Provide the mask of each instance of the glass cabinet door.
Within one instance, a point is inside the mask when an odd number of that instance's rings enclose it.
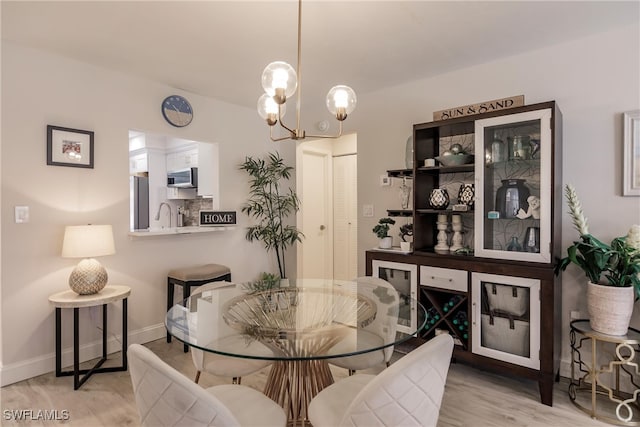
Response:
[[[374,260],[372,263],[372,276],[380,278],[392,284],[399,294],[401,299],[399,310],[397,331],[411,333],[416,330],[418,322],[415,302],[417,301],[417,265],[400,263],[385,261]]]
[[[504,259],[551,263],[551,208],[553,192],[551,185],[551,158],[552,148],[551,121],[552,109],[539,110],[479,120],[475,121],[475,155],[476,185],[475,238],[474,247],[476,256]]]
[[[472,349],[474,353],[535,369],[540,369],[540,334],[539,330],[540,320],[540,304],[539,300],[540,280],[534,279],[479,273],[472,273]]]

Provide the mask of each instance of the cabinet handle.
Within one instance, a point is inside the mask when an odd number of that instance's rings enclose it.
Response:
[[[434,280],[446,280],[450,282],[453,282],[453,279],[451,278],[441,277],[431,276],[431,279]]]
[[[473,325],[476,325],[476,302],[472,303],[472,309]]]

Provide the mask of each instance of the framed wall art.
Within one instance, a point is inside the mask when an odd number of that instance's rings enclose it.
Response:
[[[49,125],[47,125],[47,165],[63,166],[87,168],[94,168],[94,132]]]
[[[640,109],[623,113],[624,132],[623,173],[623,196],[640,196]]]

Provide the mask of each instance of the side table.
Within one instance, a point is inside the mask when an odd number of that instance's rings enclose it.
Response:
[[[630,328],[625,336],[606,335],[592,330],[588,320],[575,320],[570,323],[571,361],[571,376],[569,388],[569,397],[574,404],[593,418],[617,425],[640,426],[640,384],[640,373],[638,352],[640,352],[640,331]],[[578,396],[585,393],[590,400],[590,406],[578,402]],[[587,354],[583,359],[583,350],[589,350],[591,358],[589,363]],[[621,391],[621,379],[629,390]]]
[[[127,299],[131,291],[130,286],[108,285],[99,292],[91,295],[80,295],[71,290],[68,290],[51,295],[48,300],[55,306],[56,332],[56,377],[74,375],[74,390],[76,390],[94,373],[121,371],[127,371],[127,360],[126,356],[127,342]],[[102,358],[90,369],[79,369],[79,308],[90,307],[102,305]],[[122,300],[122,365],[113,367],[100,367],[107,359],[107,303]],[[73,371],[62,371],[61,345],[61,312],[62,308],[73,308],[73,354],[74,362]],[[80,374],[85,374],[81,379]]]

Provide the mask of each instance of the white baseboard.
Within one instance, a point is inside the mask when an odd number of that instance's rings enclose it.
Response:
[[[6,365],[0,366],[0,386],[4,386],[51,372],[55,372],[55,350],[51,353],[26,360]],[[166,329],[163,323],[134,331],[130,331],[128,335],[128,344],[138,343],[141,344],[156,340],[166,336]],[[92,342],[80,345],[80,362],[102,357],[102,339]],[[107,353],[110,354],[121,351],[122,347],[121,334],[109,334],[110,336],[107,341]],[[73,360],[73,348],[62,348],[62,367],[66,370],[72,368]]]

